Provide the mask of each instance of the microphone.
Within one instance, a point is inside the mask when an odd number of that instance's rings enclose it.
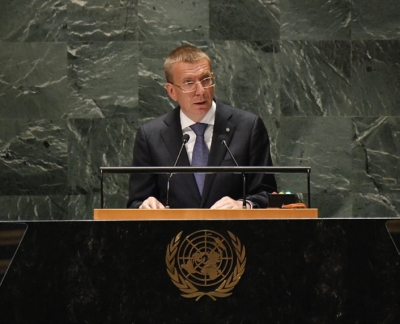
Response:
[[[190,137],[188,134],[184,134],[182,137],[182,144],[176,160],[174,164],[174,166],[175,168],[177,164],[182,152],[185,145],[188,141],[189,141]],[[167,187],[166,200],[166,204],[165,208],[169,209],[169,195],[170,185],[170,181],[173,175],[173,173],[171,173],[167,181]]]
[[[236,166],[240,166],[239,165],[233,155],[228,146],[226,141],[227,137],[224,135],[220,135],[219,137],[219,141],[220,139],[222,145],[224,145],[228,152],[231,157],[236,165]],[[242,207],[243,209],[247,209],[246,198],[246,177],[244,173],[242,173],[243,179],[243,203]]]

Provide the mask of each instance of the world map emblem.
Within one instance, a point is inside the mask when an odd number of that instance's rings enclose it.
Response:
[[[201,230],[188,235],[182,240],[182,232],[178,233],[171,241],[167,247],[166,258],[167,272],[175,286],[181,290],[183,298],[196,298],[197,302],[202,296],[207,296],[215,300],[222,297],[227,297],[231,295],[232,291],[239,281],[245,270],[246,260],[246,256],[245,248],[237,237],[232,233],[227,231],[228,236],[226,237],[214,231],[208,230]]]

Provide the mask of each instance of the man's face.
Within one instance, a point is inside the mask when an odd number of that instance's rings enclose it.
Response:
[[[200,83],[196,84],[196,90],[185,94],[180,88],[174,85],[182,85],[185,82],[191,81],[192,82],[198,82],[207,77],[211,76],[210,66],[206,58],[203,58],[193,63],[179,62],[173,64],[172,71],[172,82],[175,84],[167,83],[166,88],[171,99],[178,102],[183,113],[188,117],[195,122],[200,122],[207,113],[210,110],[214,94],[214,86],[204,89]]]

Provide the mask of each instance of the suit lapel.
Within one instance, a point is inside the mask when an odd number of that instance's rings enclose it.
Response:
[[[179,115],[179,108],[176,108],[168,114],[164,120],[167,127],[160,133],[162,137],[165,145],[170,154],[170,156],[173,162],[172,161],[171,167],[175,162],[176,158],[177,158],[181,147],[182,141],[182,132]],[[190,166],[187,154],[185,149],[182,153],[180,158],[177,164],[179,166]]]
[[[222,139],[226,140],[228,147],[234,134],[236,127],[237,126],[230,121],[232,114],[224,105],[217,102],[217,106],[216,110],[214,126],[212,143],[208,162],[208,166],[220,166],[224,158],[227,153],[227,149],[225,147],[222,143]],[[206,177],[202,196],[201,207],[205,204],[212,188],[212,186],[216,176],[215,172],[214,174],[207,174]]]

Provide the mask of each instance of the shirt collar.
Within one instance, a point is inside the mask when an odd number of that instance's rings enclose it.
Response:
[[[216,105],[215,101],[212,101],[212,104],[210,109],[204,117],[200,122],[201,123],[209,124],[210,125],[214,125],[215,119]],[[196,123],[189,118],[180,110],[180,118],[182,130],[194,124]]]

